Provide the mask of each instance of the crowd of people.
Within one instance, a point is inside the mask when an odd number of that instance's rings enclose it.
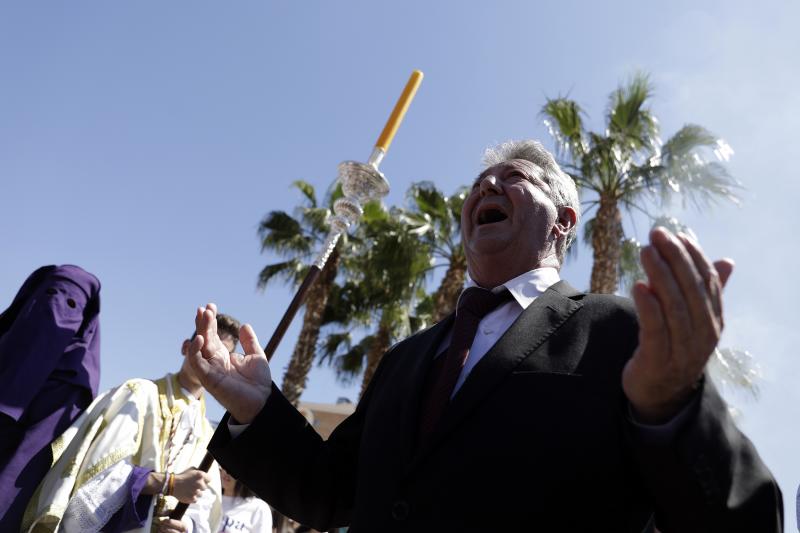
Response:
[[[253,329],[207,305],[196,310],[194,334],[181,343],[181,368],[156,380],[132,379],[98,395],[100,283],[77,266],[43,267],[30,275],[0,321],[0,531],[247,533],[274,529],[270,504],[298,524],[298,530],[370,532],[399,531],[553,531],[770,532],[783,530],[782,492],[750,441],[737,429],[704,369],[723,331],[722,290],[734,267],[730,260],[708,261],[696,240],[655,229],[641,257],[647,279],[635,285],[632,299],[580,292],[560,278],[560,267],[579,226],[580,208],[575,185],[538,141],[507,142],[487,151],[485,167],[474,181],[462,209],[461,227],[470,278],[451,317],[393,346],[384,356],[356,410],[324,441],[272,381],[269,364]],[[229,411],[214,432],[205,415],[205,389]],[[206,473],[196,468],[208,448],[219,462]],[[168,517],[180,502],[189,506],[182,519]]]

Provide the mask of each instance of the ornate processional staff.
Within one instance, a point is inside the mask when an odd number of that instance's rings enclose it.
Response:
[[[389,184],[378,168],[389,147],[422,80],[424,74],[418,70],[414,70],[410,77],[374,147],[367,163],[352,161],[344,161],[338,165],[338,179],[341,183],[344,196],[334,202],[334,215],[330,221],[330,231],[321,249],[264,350],[269,361],[297,312],[304,302],[307,292],[319,275],[342,234],[355,225],[363,213],[362,205],[371,200],[380,198],[389,193]],[[170,514],[170,518],[180,520],[188,508],[188,504],[180,502]],[[207,452],[198,468],[207,473],[214,461],[213,456]]]

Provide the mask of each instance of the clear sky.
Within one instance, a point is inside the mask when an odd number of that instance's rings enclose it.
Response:
[[[180,342],[191,333],[194,307],[212,300],[268,338],[292,295],[277,284],[261,294],[255,287],[258,270],[276,258],[261,255],[255,227],[269,210],[293,208],[301,197],[289,184],[303,178],[323,192],[335,177],[337,163],[346,159],[365,159],[410,71],[419,67],[427,76],[382,168],[394,187],[386,202],[398,204],[410,183],[427,178],[449,193],[476,176],[484,147],[509,138],[536,137],[553,146],[538,114],[545,97],[568,93],[589,111],[591,127],[600,129],[608,93],[636,68],[651,72],[657,91],[653,105],[666,137],[688,122],[701,123],[726,139],[737,152],[728,168],[746,185],[741,208],[725,205],[710,211],[673,212],[693,227],[711,257],[732,256],[738,264],[726,293],[727,328],[722,345],[746,348],[757,356],[765,372],[760,401],[733,400],[743,413],[740,422],[782,484],[789,525],[794,523],[794,496],[800,477],[798,455],[800,407],[797,312],[791,299],[798,297],[797,201],[796,136],[800,128],[800,45],[796,33],[800,9],[798,2],[678,1],[669,3],[548,1],[438,2],[195,2],[2,2],[0,9],[0,308],[10,301],[25,277],[40,264],[74,263],[96,274],[102,282],[102,389],[132,377],[157,377],[180,366]],[[337,386],[330,369],[314,368],[303,400],[327,402],[357,397],[358,386]],[[579,288],[587,288],[591,253],[585,247],[561,274]],[[292,327],[272,363],[279,382],[299,328]],[[222,415],[219,406],[210,407],[211,418]],[[640,239],[648,224],[638,219]]]

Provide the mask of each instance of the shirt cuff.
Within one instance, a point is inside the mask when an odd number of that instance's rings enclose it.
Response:
[[[245,430],[249,427],[249,424],[237,424],[232,422],[233,418],[228,418],[227,424],[228,430],[232,438],[236,438]]]
[[[630,404],[628,404],[628,419],[635,432],[641,439],[646,444],[657,446],[662,446],[667,445],[672,442],[679,431],[687,424],[689,420],[695,416],[702,395],[701,389],[697,389],[694,393],[689,402],[671,419],[665,423],[656,425],[646,424],[636,421]]]

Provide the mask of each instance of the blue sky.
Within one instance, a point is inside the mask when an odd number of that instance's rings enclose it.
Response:
[[[449,193],[476,176],[484,147],[509,138],[533,137],[553,146],[537,113],[546,97],[568,93],[588,110],[591,127],[600,129],[608,92],[637,68],[650,72],[657,89],[654,104],[665,138],[689,121],[702,124],[725,138],[737,151],[728,168],[746,187],[741,208],[725,205],[703,212],[671,210],[695,229],[709,255],[734,257],[738,265],[726,293],[727,324],[723,345],[744,347],[756,355],[766,373],[759,402],[731,398],[742,411],[741,424],[781,483],[791,518],[800,467],[796,455],[800,409],[797,312],[791,300],[799,294],[795,270],[798,183],[793,162],[800,119],[797,24],[800,7],[796,2],[675,2],[657,5],[638,2],[357,2],[150,2],[4,2],[0,7],[0,232],[0,302],[9,302],[28,273],[42,264],[75,263],[98,275],[102,283],[102,388],[132,377],[156,377],[180,366],[180,341],[192,332],[193,308],[211,299],[268,338],[292,294],[274,285],[264,293],[255,291],[256,273],[273,258],[261,255],[255,229],[262,215],[273,209],[289,209],[301,199],[290,183],[303,178],[323,192],[335,177],[336,166],[342,159],[365,159],[411,69],[421,68],[427,76],[382,168],[394,187],[386,202],[400,203],[409,184],[427,178]],[[357,396],[358,386],[340,387],[326,368],[314,369],[304,399],[317,402]],[[588,287],[590,251],[583,248],[562,275],[579,288]],[[298,331],[293,326],[273,361],[273,373],[280,379]],[[640,239],[648,223],[638,219]]]

